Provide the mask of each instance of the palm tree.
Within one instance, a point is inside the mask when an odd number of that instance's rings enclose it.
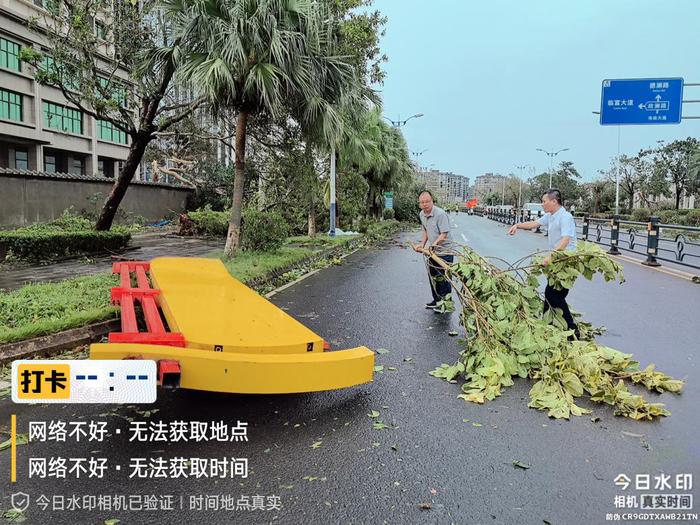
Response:
[[[334,28],[336,23],[323,4],[308,1],[262,0],[166,0],[166,14],[177,22],[176,34],[188,35],[187,41],[199,42],[185,53],[182,70],[182,77],[190,82],[209,100],[213,107],[233,109],[237,112],[235,132],[235,171],[232,208],[224,255],[230,258],[240,246],[240,229],[245,171],[247,126],[250,119],[262,113],[277,117],[283,108],[294,112],[301,103],[308,118],[313,120],[323,106],[333,102],[357,82],[354,68],[346,58],[334,55]]]
[[[343,159],[355,167],[363,174],[369,186],[367,198],[368,212],[375,217],[380,217],[384,192],[391,189],[400,181],[410,176],[413,170],[407,146],[401,132],[397,129],[390,126],[382,120],[380,107],[376,107],[357,115],[354,124],[356,130],[346,143],[342,149]]]

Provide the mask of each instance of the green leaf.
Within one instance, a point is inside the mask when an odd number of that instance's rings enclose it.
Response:
[[[519,468],[525,470],[531,468],[530,465],[528,465],[517,460],[515,460],[512,462],[515,468]]]
[[[26,517],[21,510],[15,509],[13,508],[3,512],[2,517],[9,522],[14,523],[21,523],[26,521]]]
[[[16,445],[18,446],[23,445],[28,443],[28,434],[16,434]],[[11,438],[0,443],[0,451],[11,448]]]
[[[373,410],[368,414],[368,417],[372,418],[376,418],[380,416],[380,412],[375,410]]]
[[[375,350],[376,353],[381,355],[388,354],[390,351],[387,349],[383,348],[379,348]]]

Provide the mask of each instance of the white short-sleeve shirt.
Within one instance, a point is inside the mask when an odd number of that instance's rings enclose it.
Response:
[[[550,250],[554,250],[564,236],[569,236],[570,240],[566,250],[569,251],[574,251],[577,245],[576,230],[576,223],[571,213],[567,211],[564,207],[560,207],[555,213],[547,213],[536,220],[539,224],[547,228],[548,238],[548,242]]]

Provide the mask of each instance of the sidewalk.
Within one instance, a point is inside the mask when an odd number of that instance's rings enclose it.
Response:
[[[12,268],[3,268],[0,272],[0,289],[8,290],[14,290],[28,283],[33,283],[57,281],[69,278],[94,274],[110,270],[114,260],[111,255],[93,256],[74,258],[50,264],[37,264],[23,265]],[[171,233],[157,232],[149,232],[133,235],[130,245],[135,248],[118,255],[127,259],[149,260],[156,257],[174,255],[181,257],[194,257],[203,256],[217,249],[223,249],[223,240],[180,237]]]

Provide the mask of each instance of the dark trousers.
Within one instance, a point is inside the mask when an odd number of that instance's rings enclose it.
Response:
[[[445,275],[445,270],[435,262],[432,258],[428,258],[428,267],[429,277],[433,299],[437,302],[441,301],[446,295],[451,293],[452,288],[450,282]],[[453,255],[441,255],[440,258],[450,265],[453,261]]]
[[[544,313],[550,308],[561,309],[563,313],[563,317],[567,324],[569,330],[574,330],[577,336],[578,334],[578,328],[574,321],[566,300],[566,296],[569,294],[569,289],[558,290],[548,284],[547,285],[545,290]]]

